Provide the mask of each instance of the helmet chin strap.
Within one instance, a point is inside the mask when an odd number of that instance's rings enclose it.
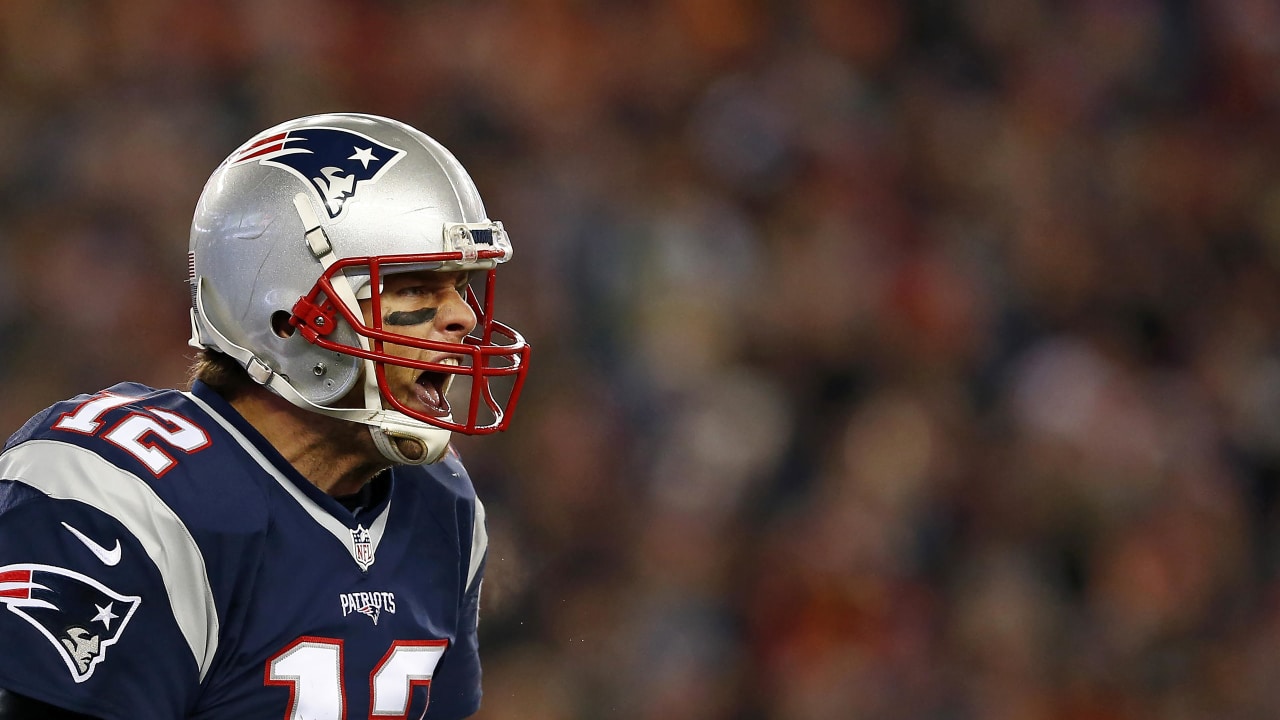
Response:
[[[388,423],[381,426],[370,426],[369,430],[377,448],[384,457],[398,464],[417,465],[434,463],[443,458],[448,448],[451,432],[434,427],[429,429],[413,428],[413,434],[397,430]],[[401,450],[402,445],[408,445],[416,450],[413,457]],[[443,435],[433,441],[420,436],[426,433]]]
[[[397,412],[385,409],[383,398],[376,377],[373,361],[365,360],[364,396],[366,409],[379,411],[380,424],[369,424],[369,430],[376,446],[383,456],[399,464],[417,465],[438,462],[447,450],[451,435],[449,430],[428,425]],[[403,451],[403,445],[417,451],[411,454]]]

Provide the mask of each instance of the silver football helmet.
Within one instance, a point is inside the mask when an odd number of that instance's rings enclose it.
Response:
[[[192,346],[217,350],[238,360],[252,378],[300,408],[368,425],[380,452],[397,463],[435,462],[445,455],[451,431],[477,435],[506,429],[525,377],[529,347],[518,332],[492,318],[496,266],[512,258],[512,247],[502,224],[488,219],[473,180],[451,153],[429,136],[396,120],[361,114],[326,114],[292,120],[262,132],[230,155],[209,178],[195,211],[190,236]],[[478,321],[462,342],[442,342],[394,332],[375,311],[367,323],[359,301],[370,300],[376,309],[384,278],[392,273],[423,270],[468,271],[481,291],[466,287],[465,297]],[[384,369],[388,364],[422,370],[418,380],[439,401],[433,413],[407,406],[389,390]],[[453,378],[466,378],[466,416],[456,419],[445,397]],[[386,351],[391,345],[423,350],[440,362],[405,358]],[[398,447],[399,438],[417,442],[425,452],[407,454]],[[363,383],[363,408],[345,398]],[[505,377],[503,391],[496,392],[490,382]]]

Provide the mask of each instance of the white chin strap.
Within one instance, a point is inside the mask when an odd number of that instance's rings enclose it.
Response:
[[[421,423],[411,427],[407,425],[399,426],[393,422],[385,421],[379,426],[370,425],[369,430],[376,446],[383,456],[398,464],[417,465],[433,463],[442,459],[447,451],[451,434],[447,429],[425,426]],[[401,444],[407,445],[416,449],[415,457],[410,457],[401,451]],[[438,437],[423,437],[429,435]]]

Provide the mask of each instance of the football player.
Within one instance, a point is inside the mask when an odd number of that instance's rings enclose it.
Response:
[[[0,453],[0,720],[92,717],[107,720],[199,718],[463,718],[477,711],[482,693],[476,631],[487,542],[483,508],[450,441],[451,433],[482,434],[505,429],[523,384],[530,349],[518,332],[492,318],[496,270],[513,252],[502,224],[489,219],[471,177],[444,147],[414,128],[388,118],[330,113],[293,120],[263,132],[232,153],[211,175],[195,211],[190,233],[191,342],[200,352],[189,391],[165,390],[128,382],[55,404],[26,422]]]

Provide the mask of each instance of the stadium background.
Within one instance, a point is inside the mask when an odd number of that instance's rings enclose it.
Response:
[[[6,434],[48,402],[126,379],[175,386],[186,378],[185,241],[191,210],[207,173],[249,134],[292,116],[342,108],[385,114],[416,124],[456,152],[516,241],[515,261],[500,274],[503,315],[535,344],[534,370],[513,432],[460,444],[489,509],[492,543],[482,627],[488,692],[481,718],[691,720],[1276,718],[1280,713],[1280,524],[1280,301],[1280,6],[1270,0],[825,0],[233,1],[221,2],[5,0],[0,5],[0,421]]]

